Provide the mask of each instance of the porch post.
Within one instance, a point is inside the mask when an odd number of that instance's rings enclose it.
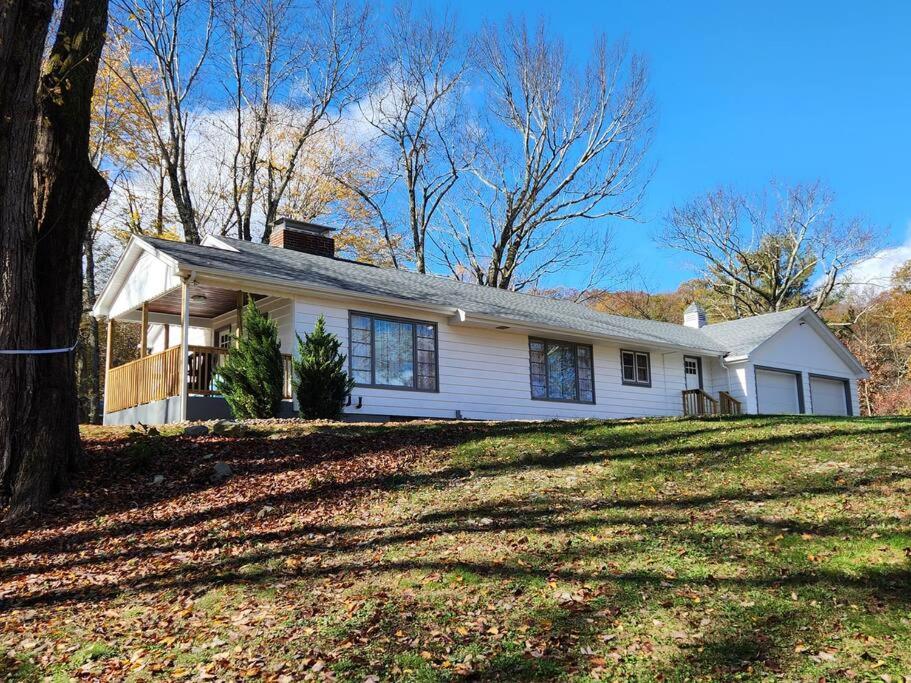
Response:
[[[186,421],[188,413],[188,362],[189,346],[188,342],[189,328],[189,288],[187,280],[183,280],[181,287],[181,341],[179,381],[180,399],[179,417],[180,421]]]
[[[243,331],[243,316],[244,296],[243,291],[238,290],[237,294],[236,305],[235,341],[236,345],[238,343]]]
[[[110,392],[109,377],[112,364],[113,334],[114,336],[114,319],[109,317],[107,323],[106,347],[105,362],[104,393],[103,400],[104,403],[102,412],[105,416],[108,412],[108,407],[109,403],[108,398]]]
[[[170,348],[170,341],[169,337],[170,329],[170,324],[163,324],[163,330],[164,350]]]
[[[143,302],[141,310],[141,322],[140,353],[140,357],[144,357],[147,355],[148,339],[148,302]]]

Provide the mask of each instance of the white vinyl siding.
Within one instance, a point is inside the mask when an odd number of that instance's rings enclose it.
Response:
[[[529,419],[679,415],[681,411],[680,391],[683,387],[682,353],[651,350],[651,387],[622,385],[619,345],[592,342],[595,394],[596,404],[532,400],[530,388],[529,337],[527,333],[452,325],[446,317],[412,309],[370,303],[361,299],[298,298],[294,304],[294,322],[299,335],[311,331],[320,313],[325,317],[328,330],[338,336],[347,351],[349,310],[437,323],[439,390],[435,393],[405,391],[372,387],[356,387],[353,393],[354,401],[345,411],[352,416],[364,415],[417,416],[453,418],[458,410],[466,419]],[[362,407],[357,409],[358,398],[362,399]],[[583,344],[590,340],[573,340]]]
[[[813,328],[810,324],[801,325],[799,319],[791,323],[753,352],[750,360],[757,365],[773,367],[801,372],[806,413],[813,413],[810,375],[814,374],[839,378],[843,377],[849,380],[849,388],[852,406],[858,406],[857,384],[853,369],[848,366]]]
[[[753,366],[746,363],[728,363],[724,364],[716,357],[710,357],[702,356],[703,389],[715,398],[721,390],[727,392],[735,399],[741,402],[743,412],[755,412],[755,405],[751,408],[748,399],[750,395],[753,376]]]
[[[150,324],[148,336],[149,353],[157,353],[164,350],[164,324]],[[188,343],[192,345],[208,346],[211,345],[213,334],[211,329],[199,327],[189,327]],[[168,335],[168,342],[171,347],[180,345],[181,341],[182,327],[179,325],[169,325],[170,329]]]
[[[180,285],[180,281],[173,268],[150,253],[143,252],[137,259],[128,277],[116,295],[111,305],[109,316],[115,318],[127,312],[138,308],[141,304]]]

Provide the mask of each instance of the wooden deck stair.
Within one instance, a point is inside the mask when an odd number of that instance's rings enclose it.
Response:
[[[720,391],[718,400],[701,389],[682,390],[683,412],[684,416],[734,415],[742,414],[742,403],[731,396],[728,392]]]

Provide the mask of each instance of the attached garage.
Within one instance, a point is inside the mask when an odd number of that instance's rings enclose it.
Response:
[[[758,413],[763,414],[798,414],[803,412],[803,400],[799,373],[769,368],[761,368],[757,367],[755,376],[756,380],[756,390],[758,402]]]
[[[848,381],[844,379],[814,375],[810,375],[811,405],[813,414],[820,415],[847,416],[852,414],[850,403],[850,390]]]

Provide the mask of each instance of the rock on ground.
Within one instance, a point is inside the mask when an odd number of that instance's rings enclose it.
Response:
[[[233,473],[231,466],[222,461],[217,461],[213,467],[213,480],[220,481],[231,477]]]
[[[209,434],[209,427],[204,424],[192,424],[185,427],[182,434],[189,436],[201,436]]]

